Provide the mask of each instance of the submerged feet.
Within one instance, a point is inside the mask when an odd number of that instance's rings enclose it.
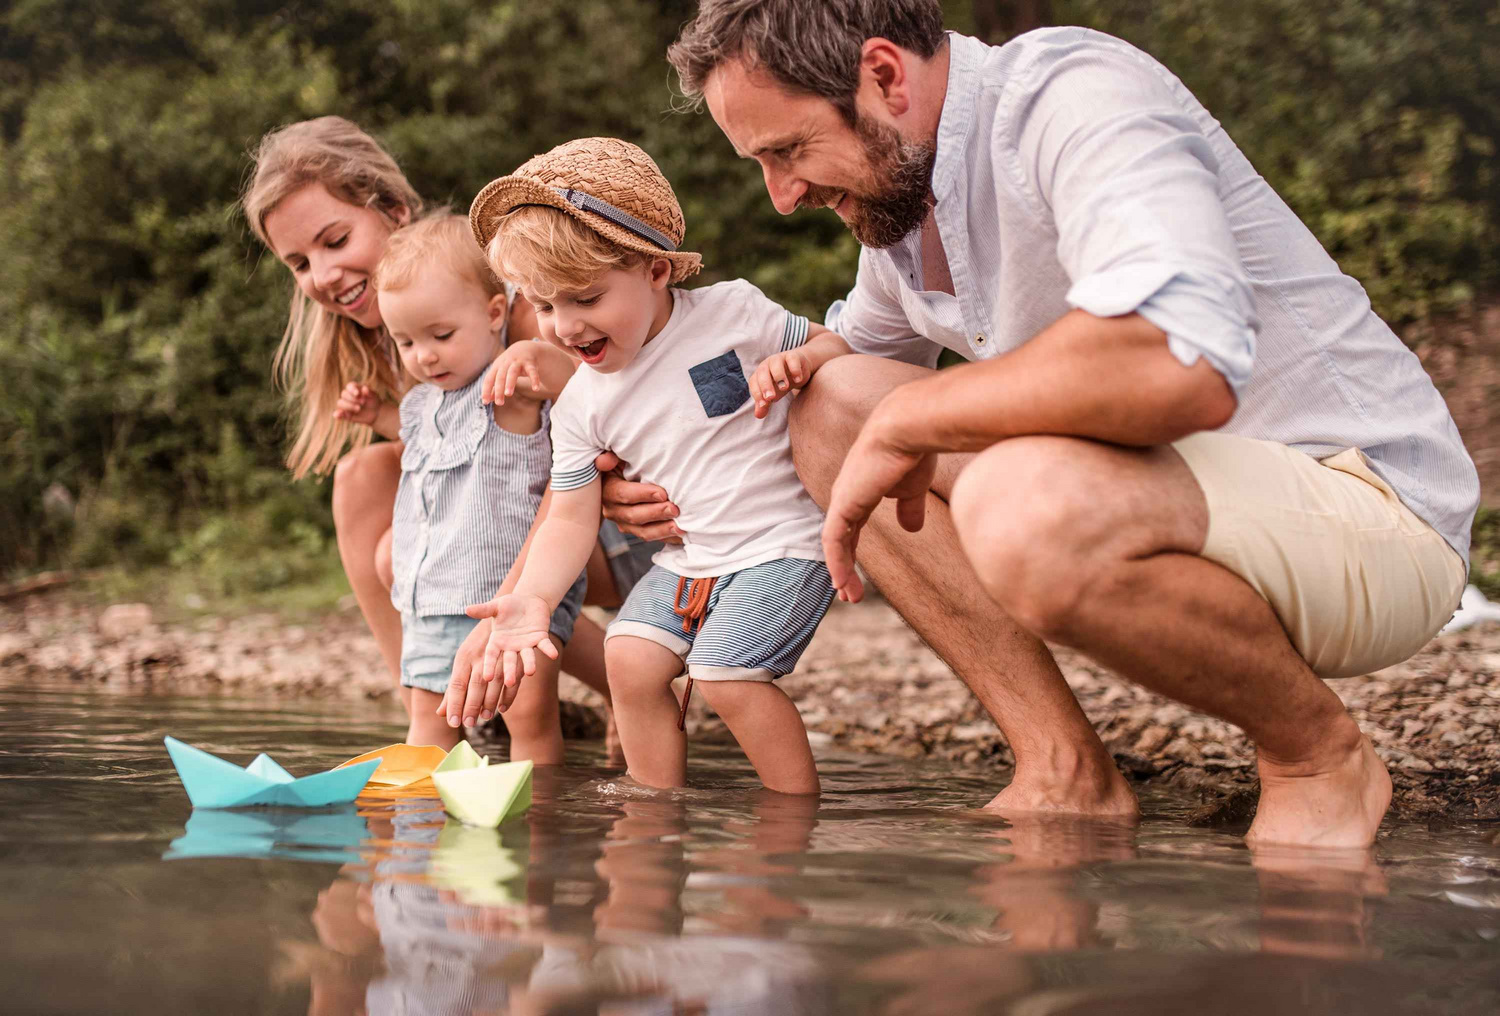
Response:
[[[1251,846],[1280,845],[1346,848],[1363,848],[1371,845],[1392,797],[1392,780],[1367,738],[1357,733],[1357,743],[1344,747],[1324,759],[1300,763],[1281,763],[1261,754],[1259,761],[1261,793],[1257,815],[1245,839]]]

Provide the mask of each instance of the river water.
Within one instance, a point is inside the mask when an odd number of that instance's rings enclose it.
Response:
[[[695,750],[690,791],[653,796],[618,785],[597,744],[572,744],[566,769],[537,774],[531,812],[493,832],[448,823],[435,798],[365,798],[344,810],[192,812],[161,743],[168,733],[242,764],[263,749],[299,776],[401,737],[391,712],[362,704],[119,694],[60,684],[0,684],[0,1013],[351,1013],[858,1014],[1500,1013],[1500,851],[1493,826],[1390,825],[1374,856],[1251,855],[1234,833],[1187,828],[1181,820],[1192,802],[1148,791],[1139,828],[1066,821],[1011,823],[973,811],[1003,784],[1003,773],[872,756],[823,754],[824,796],[816,804],[759,792],[747,763],[729,748]]]

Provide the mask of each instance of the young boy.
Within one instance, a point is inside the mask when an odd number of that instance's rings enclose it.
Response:
[[[551,459],[546,404],[561,392],[576,368],[572,360],[546,343],[523,341],[505,349],[509,303],[504,285],[487,265],[461,216],[445,213],[415,222],[393,233],[372,278],[381,314],[404,368],[416,382],[400,403],[400,436],[405,445],[392,525],[392,601],[402,616],[401,683],[412,690],[408,743],[453,747],[461,732],[437,714],[458,648],[477,622],[464,614],[466,605],[500,590],[523,546],[543,499]],[[548,660],[507,717],[512,757],[549,765],[563,762],[563,746],[558,716],[557,665]],[[569,639],[585,592],[581,565],[566,581],[542,626],[554,639]],[[484,372],[504,349],[502,376],[523,378],[511,396],[484,405]],[[379,410],[372,394],[351,385],[339,404],[355,420]]]
[[[686,746],[681,721],[695,682],[732,731],[767,788],[788,793],[816,793],[819,785],[804,727],[794,703],[772,682],[792,671],[834,596],[819,542],[823,516],[795,475],[783,395],[805,385],[822,363],[849,350],[840,337],[784,310],[743,280],[687,291],[671,287],[701,268],[700,255],[679,251],[684,219],[670,185],[647,154],[622,140],[594,138],[561,145],[484,188],[471,206],[470,223],[493,268],[515,279],[535,308],[544,337],[572,351],[589,368],[578,372],[553,414],[552,504],[513,592],[472,611],[495,619],[485,669],[501,656],[506,684],[512,687],[537,664],[536,649],[555,656],[545,623],[588,554],[601,511],[601,482],[593,461],[602,451],[614,451],[632,472],[672,491],[685,541],[661,550],[606,632],[606,668],[627,766],[634,780],[661,788],[684,784]],[[670,682],[686,668],[690,680],[680,710]]]

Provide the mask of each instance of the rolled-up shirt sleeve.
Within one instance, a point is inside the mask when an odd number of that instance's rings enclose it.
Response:
[[[1056,223],[1058,260],[1073,282],[1065,297],[1068,305],[1105,317],[1137,312],[1167,333],[1170,352],[1186,366],[1206,357],[1238,394],[1253,369],[1257,323],[1251,289],[1219,191],[1217,158],[1198,124],[1178,100],[1177,85],[1126,48],[1090,41],[1051,51],[1024,69],[1020,86],[1030,99],[1006,131],[997,133],[998,155],[1020,175],[1023,188]]]
[[[841,335],[855,353],[873,355],[934,368],[942,347],[928,338],[917,334],[899,300],[891,290],[891,281],[885,278],[880,265],[867,249],[862,248],[854,287],[845,299],[835,301],[829,308],[825,317],[825,326]]]

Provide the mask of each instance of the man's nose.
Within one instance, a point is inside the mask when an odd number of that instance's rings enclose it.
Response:
[[[806,182],[784,171],[776,169],[769,165],[763,165],[763,172],[766,188],[776,210],[783,215],[790,215],[798,206],[799,199],[809,190]]]

